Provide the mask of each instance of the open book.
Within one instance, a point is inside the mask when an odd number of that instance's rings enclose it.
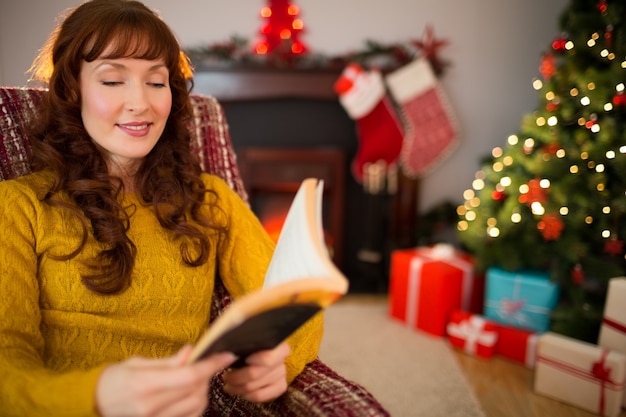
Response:
[[[197,343],[188,361],[193,362],[214,353],[228,351],[234,353],[239,359],[235,366],[243,364],[247,356],[258,351],[270,349],[276,346],[321,310],[338,300],[348,289],[348,280],[332,261],[325,243],[322,221],[322,204],[323,182],[309,177],[303,181],[296,194],[286,217],[261,289],[247,294],[232,302],[213,323]]]

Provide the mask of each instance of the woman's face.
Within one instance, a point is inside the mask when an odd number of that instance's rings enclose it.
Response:
[[[119,168],[131,168],[137,165],[153,148],[159,139],[164,129],[171,110],[172,96],[169,84],[169,72],[163,60],[150,60],[130,58],[100,59],[90,62],[83,61],[80,74],[80,85],[82,98],[81,109],[82,119],[86,130],[92,139],[103,151],[109,167],[109,171],[115,171]]]

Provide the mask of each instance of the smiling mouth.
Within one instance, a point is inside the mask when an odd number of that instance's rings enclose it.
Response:
[[[148,128],[150,124],[148,123],[144,124],[138,125],[119,125],[125,129],[137,131],[143,130]]]

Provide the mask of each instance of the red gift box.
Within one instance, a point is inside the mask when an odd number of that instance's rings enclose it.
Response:
[[[495,354],[499,355],[520,363],[531,369],[535,367],[537,341],[540,334],[529,330],[501,324],[497,324],[498,340],[496,344]]]
[[[456,310],[451,313],[450,320],[447,326],[448,341],[455,347],[461,349],[470,354],[484,358],[489,358],[493,356],[497,342],[499,337],[496,324],[479,315],[462,311]]]
[[[474,288],[474,265],[472,259],[466,254],[456,251],[451,245],[438,245],[431,247],[413,248],[393,251],[391,257],[389,298],[390,302],[390,316],[404,322],[409,326],[439,336],[445,336],[450,313],[454,310],[460,309],[467,310],[472,303],[473,294],[477,293]]]

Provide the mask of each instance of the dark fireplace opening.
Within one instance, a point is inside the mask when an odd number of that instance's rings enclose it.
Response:
[[[333,174],[330,178],[338,178],[344,184],[327,184],[332,190],[325,198],[325,223],[335,248],[336,264],[349,279],[351,293],[378,293],[387,292],[390,250],[411,246],[416,242],[417,204],[417,181],[398,177],[398,193],[374,195],[367,193],[351,173],[351,165],[359,146],[355,121],[349,117],[331,88],[340,73],[290,70],[221,69],[203,69],[196,73],[194,91],[215,96],[223,107],[235,150],[241,157],[238,162],[248,193],[252,194],[251,207],[259,217],[263,216],[271,194],[263,191],[289,190],[295,194],[293,170],[297,166],[304,166],[312,161],[301,162],[292,152],[310,154],[315,153],[342,154],[341,176]],[[275,162],[284,170],[267,169],[261,176],[256,169],[249,169],[258,158],[248,159],[250,155],[258,155],[260,150],[287,152],[289,161]],[[258,182],[275,171],[286,183],[278,187]],[[339,220],[333,205],[338,200],[334,193],[338,190],[343,194]],[[328,163],[321,163],[317,170],[323,178],[327,172]],[[327,207],[326,199],[335,198]],[[283,193],[278,199],[286,200]],[[311,172],[307,167],[303,173]]]

